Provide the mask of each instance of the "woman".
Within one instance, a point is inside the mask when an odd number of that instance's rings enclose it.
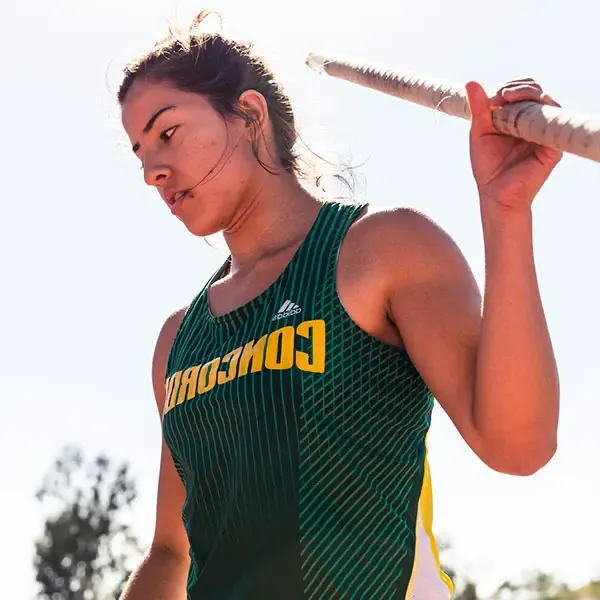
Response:
[[[164,431],[155,535],[149,552],[130,581],[124,596],[128,600],[175,600],[186,596],[192,600],[449,598],[451,585],[439,568],[431,527],[431,493],[425,441],[435,396],[470,447],[492,470],[526,476],[544,466],[555,453],[559,391],[557,371],[537,285],[532,246],[532,200],[561,157],[557,152],[496,134],[490,116],[493,107],[520,100],[554,103],[532,79],[508,83],[491,99],[475,81],[466,86],[472,111],[471,160],[480,200],[487,272],[482,312],[480,294],[465,259],[448,235],[421,214],[403,208],[381,211],[366,206],[323,202],[306,191],[299,177],[294,116],[288,99],[264,63],[243,44],[198,32],[201,14],[188,32],[173,32],[146,55],[127,67],[119,95],[124,127],[143,166],[146,184],[154,186],[175,217],[198,237],[222,231],[231,256],[190,304],[167,319],[157,341],[153,367],[154,388]]]

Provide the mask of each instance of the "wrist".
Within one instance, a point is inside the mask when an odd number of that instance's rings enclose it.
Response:
[[[523,233],[532,231],[533,214],[531,206],[512,207],[504,205],[497,201],[491,201],[487,199],[481,198],[480,201],[482,225],[484,230],[484,236],[486,232],[519,232]]]
[[[520,261],[533,256],[533,241],[532,212],[530,207],[520,208],[509,208],[501,207],[486,208],[482,208],[481,214],[486,260],[488,264],[492,262],[517,259]]]

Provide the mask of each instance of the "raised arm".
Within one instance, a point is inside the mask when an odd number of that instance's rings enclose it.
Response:
[[[416,213],[397,211],[381,227],[378,239],[383,241],[388,268],[382,275],[388,283],[389,313],[414,363],[468,444],[491,468],[508,473],[527,475],[544,466],[555,453],[559,410],[559,383],[556,364],[540,296],[535,266],[532,235],[532,202],[561,157],[559,152],[499,134],[492,124],[492,111],[503,104],[528,100],[557,105],[535,81],[526,79],[508,82],[491,99],[476,81],[466,85],[472,116],[470,139],[470,157],[478,192],[485,250],[486,278],[482,311],[480,294],[466,262],[457,247],[443,231]],[[399,256],[408,255],[411,264],[397,263],[394,247]]]
[[[414,364],[467,443],[485,463],[497,471],[518,475],[529,475],[545,465],[555,452],[558,420],[559,387],[556,364],[540,298],[534,264],[530,222],[524,218],[520,226],[502,227],[488,233],[486,283],[482,312],[481,296],[471,272],[461,252],[447,234],[420,214],[404,210],[397,210],[387,215],[378,235],[388,257],[397,246],[396,258],[387,259],[387,279],[389,283],[389,313]]]

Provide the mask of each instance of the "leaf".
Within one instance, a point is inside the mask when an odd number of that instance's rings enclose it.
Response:
[[[129,576],[129,565],[141,560],[142,550],[135,534],[123,518],[125,511],[130,509],[137,495],[135,482],[126,463],[116,464],[103,454],[87,462],[78,448],[69,445],[53,463],[36,495],[47,517],[35,546],[34,566],[39,590],[37,598],[47,600],[117,600]]]

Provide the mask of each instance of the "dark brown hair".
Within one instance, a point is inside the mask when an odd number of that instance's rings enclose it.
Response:
[[[193,21],[191,27],[186,31],[171,29],[165,38],[157,42],[152,50],[126,65],[123,79],[117,94],[118,103],[122,106],[131,87],[137,79],[144,78],[156,81],[167,81],[181,90],[203,94],[223,117],[236,116],[243,118],[255,131],[253,138],[253,151],[261,166],[270,172],[275,172],[260,160],[258,153],[258,130],[251,114],[244,110],[238,99],[247,90],[257,91],[265,97],[272,126],[278,161],[283,169],[306,180],[313,175],[315,187],[320,188],[322,177],[315,172],[315,161],[308,160],[297,151],[297,144],[300,138],[297,132],[294,113],[288,96],[263,59],[254,54],[252,44],[231,40],[219,33],[208,33],[200,31],[200,26],[207,16],[218,13],[203,10]],[[352,183],[340,172],[334,176],[353,191],[353,178],[349,167],[342,170],[351,177]],[[310,151],[314,157],[331,166],[330,162]]]
[[[194,20],[188,31],[170,30],[168,36],[158,42],[150,52],[129,63],[124,70],[125,74],[117,95],[118,101],[122,105],[133,83],[140,78],[147,78],[156,81],[168,81],[180,90],[198,93],[206,97],[215,109],[225,117],[234,115],[243,118],[248,124],[256,129],[252,116],[241,107],[238,100],[242,93],[248,90],[254,90],[262,94],[266,101],[272,125],[278,160],[285,171],[299,174],[300,169],[294,149],[298,138],[294,115],[289,98],[268,67],[265,61],[253,54],[251,44],[231,40],[218,33],[199,32],[199,26],[212,11],[203,11]],[[253,148],[258,160],[257,134],[253,138]],[[262,168],[270,169],[261,162]]]

